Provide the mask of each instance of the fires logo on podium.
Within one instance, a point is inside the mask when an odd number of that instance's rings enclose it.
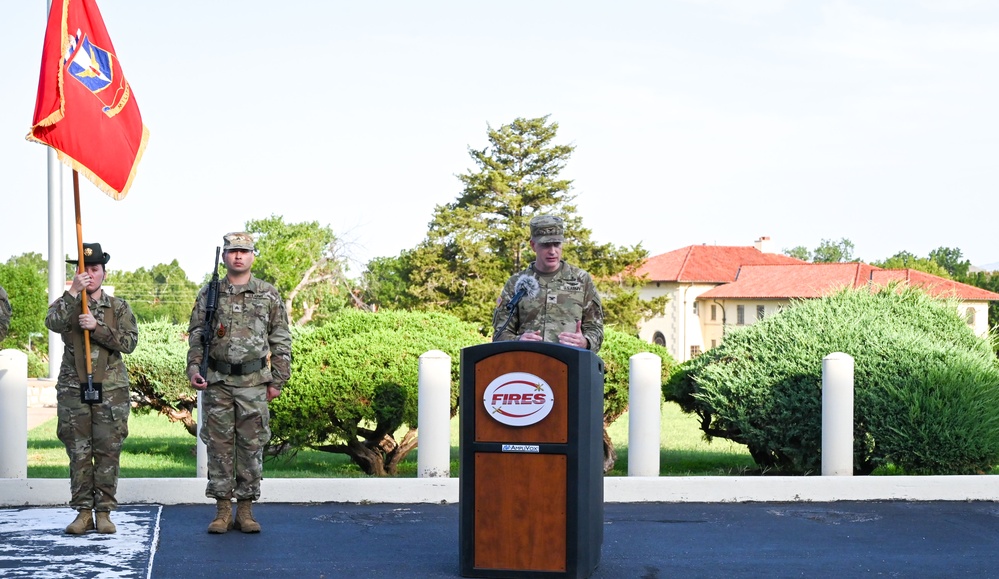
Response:
[[[550,414],[554,404],[554,395],[551,386],[538,376],[524,372],[511,372],[497,377],[486,387],[483,397],[483,403],[487,413],[499,422],[511,426],[526,426],[538,423]]]

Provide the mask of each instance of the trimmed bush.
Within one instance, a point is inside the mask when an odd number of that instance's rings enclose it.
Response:
[[[452,358],[451,414],[457,413],[460,349],[487,341],[474,326],[447,314],[385,311],[375,314],[347,309],[320,326],[292,327],[293,341],[292,377],[281,396],[271,403],[272,453],[304,447],[347,455],[368,474],[394,474],[399,462],[417,445],[418,357],[431,350],[442,350]],[[139,324],[140,338],[135,352],[124,357],[132,386],[133,403],[138,411],[154,410],[180,422],[192,435],[196,433],[196,391],[190,387],[186,374],[187,337],[186,326],[160,321]],[[628,408],[629,358],[638,352],[651,352],[663,358],[663,382],[676,364],[665,349],[608,328],[600,355],[605,365],[604,426],[611,424]],[[614,467],[613,447],[605,432],[605,466]],[[409,430],[400,441],[394,440],[395,432],[408,426]]]
[[[722,345],[682,365],[667,384],[665,395],[701,418],[702,429],[709,437],[718,436],[746,445],[759,466],[787,474],[815,474],[821,469],[821,382],[822,358],[836,351],[852,355],[855,363],[855,473],[868,474],[880,465],[891,464],[911,474],[953,474],[985,471],[999,460],[999,371],[990,342],[977,337],[958,314],[954,303],[931,298],[917,289],[893,287],[886,291],[844,290],[827,298],[797,302],[781,313],[729,333]]]
[[[441,350],[452,359],[451,414],[457,411],[460,349],[485,341],[475,326],[448,314],[404,312],[368,313],[347,309],[322,326],[296,330],[293,342],[292,377],[280,397],[271,403],[272,445],[283,445],[293,448],[303,447],[346,454],[367,474],[395,474],[399,462],[417,445],[418,359],[429,350]],[[394,433],[403,426],[410,428],[401,441],[395,441]]]
[[[138,343],[133,353],[122,356],[129,373],[133,405],[137,411],[157,411],[167,416],[173,421],[180,421],[192,436],[197,433],[194,415],[197,405],[196,391],[191,387],[186,374],[186,358],[188,350],[187,326],[161,321],[140,323]]]

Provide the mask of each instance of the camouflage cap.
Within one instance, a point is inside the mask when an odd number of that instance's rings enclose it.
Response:
[[[254,250],[254,239],[249,233],[243,232],[232,232],[224,235],[224,241],[223,250],[242,249],[252,251]]]
[[[531,219],[530,223],[531,235],[531,239],[537,243],[564,242],[564,223],[562,219],[558,217],[549,215],[541,215]]]

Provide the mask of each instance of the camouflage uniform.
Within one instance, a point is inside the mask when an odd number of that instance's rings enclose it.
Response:
[[[590,351],[599,352],[603,338],[603,313],[601,301],[590,275],[583,270],[562,261],[560,269],[551,273],[543,273],[536,270],[533,262],[530,267],[512,276],[505,285],[501,293],[498,305],[493,314],[494,341],[516,340],[523,332],[532,331],[540,333],[545,341],[559,343],[558,335],[562,332],[574,332],[577,320],[582,320],[581,332],[587,338]],[[500,329],[511,315],[506,306],[514,295],[516,282],[523,275],[529,275],[538,280],[540,291],[536,297],[521,299],[512,313],[512,318],[506,329],[500,334]]]
[[[128,373],[121,354],[134,352],[138,338],[137,322],[127,302],[102,291],[100,299],[88,301],[90,312],[98,322],[97,328],[90,332],[90,340],[93,380],[102,383],[103,394],[101,403],[88,404],[81,401],[81,384],[87,384],[84,355],[79,317],[82,312],[82,294],[74,297],[67,291],[50,305],[45,321],[47,328],[62,335],[64,351],[56,388],[57,392],[58,437],[65,444],[70,463],[71,507],[78,510],[112,511],[117,507],[116,493],[122,444],[127,435],[130,406]],[[79,367],[77,358],[79,348]]]
[[[264,446],[270,439],[267,385],[280,389],[290,377],[291,338],[284,304],[275,286],[252,276],[247,284],[234,287],[226,278],[220,281],[217,311],[214,317],[207,375],[208,387],[204,390],[203,405],[204,418],[200,436],[207,446],[209,479],[206,496],[217,499],[259,500]],[[208,286],[200,291],[189,324],[188,378],[192,378],[199,370],[203,354],[202,337],[206,315]],[[255,364],[262,360],[262,367],[248,373],[237,373],[231,365]]]
[[[4,340],[8,334],[12,311],[7,294],[3,287],[0,285],[0,341]]]

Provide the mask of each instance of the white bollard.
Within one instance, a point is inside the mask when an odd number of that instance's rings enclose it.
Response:
[[[0,350],[0,478],[27,478],[27,405],[28,401],[27,370],[27,355],[21,351],[10,349]]]
[[[208,479],[207,454],[207,449],[206,445],[202,440],[200,436],[203,423],[203,391],[198,391],[197,396],[197,418],[196,441],[196,477]]]
[[[850,355],[836,352],[823,358],[822,373],[822,403],[821,472],[823,476],[853,476],[854,382],[854,359]]]
[[[628,452],[628,476],[659,476],[660,472],[661,440],[661,408],[662,404],[661,357],[647,352],[633,355],[629,361],[629,429]]]
[[[420,355],[418,375],[418,435],[417,478],[450,477],[450,408],[451,358],[444,351],[432,350]]]

